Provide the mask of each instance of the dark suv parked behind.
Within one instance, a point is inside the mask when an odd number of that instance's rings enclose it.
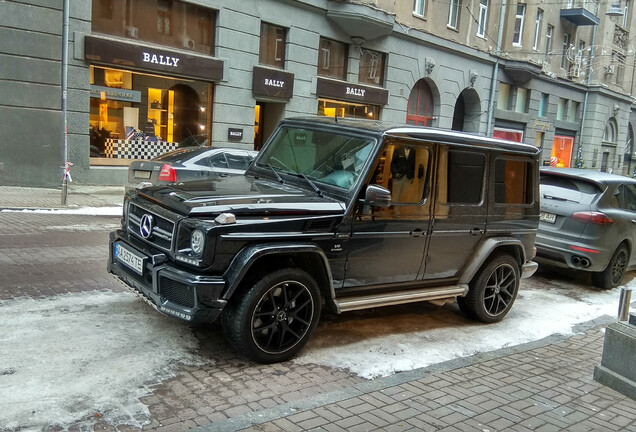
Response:
[[[537,147],[446,131],[402,125],[392,127],[376,123],[323,118],[302,118],[283,121],[244,175],[218,180],[213,191],[183,186],[155,186],[131,192],[125,199],[122,228],[111,234],[108,270],[144,296],[159,311],[189,321],[212,321],[220,317],[226,336],[239,352],[259,362],[278,362],[292,357],[303,347],[317,325],[323,305],[338,313],[352,310],[419,301],[431,301],[440,305],[457,299],[460,309],[469,317],[484,322],[499,322],[509,311],[518,293],[520,279],[531,275],[536,269],[533,246],[539,218]]]

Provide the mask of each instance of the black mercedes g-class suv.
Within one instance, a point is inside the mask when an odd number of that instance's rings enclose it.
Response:
[[[538,175],[539,149],[532,146],[460,133],[406,125],[389,126],[374,122],[326,118],[300,118],[283,120],[244,175],[210,182],[139,188],[126,195],[121,228],[111,233],[108,269],[161,312],[187,321],[210,322],[220,319],[229,342],[242,354],[261,363],[287,360],[299,352],[316,328],[323,306],[335,312],[422,301],[443,305],[456,299],[463,314],[486,323],[499,321],[510,311],[518,292],[520,279],[534,274],[534,243],[539,217]]]

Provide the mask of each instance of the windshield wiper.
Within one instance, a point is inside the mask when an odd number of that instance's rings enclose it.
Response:
[[[548,199],[556,200],[565,202],[569,202],[578,203],[578,201],[573,200],[561,197],[553,196],[554,195],[543,194],[543,198]]]
[[[321,191],[312,180],[309,179],[306,175],[302,173],[298,173],[297,176],[300,176],[306,180],[306,181],[312,188],[316,193],[317,195],[322,197],[323,196]]]
[[[274,174],[276,178],[279,183],[284,184],[284,181],[275,168],[270,164],[269,163],[265,164],[259,163],[259,165],[268,167]]]

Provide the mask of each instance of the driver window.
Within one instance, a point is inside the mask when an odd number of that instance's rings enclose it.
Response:
[[[398,204],[420,204],[425,198],[424,194],[427,177],[428,164],[429,158],[429,151],[425,148],[404,144],[388,144],[384,150],[381,156],[379,164],[374,175],[373,182],[390,190],[392,195],[392,202]]]

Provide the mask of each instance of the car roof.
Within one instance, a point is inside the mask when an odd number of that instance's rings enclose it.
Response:
[[[421,126],[408,125],[397,123],[382,122],[375,120],[327,117],[323,116],[315,116],[313,117],[294,117],[286,119],[284,123],[310,127],[318,124],[334,130],[343,129],[355,131],[379,134],[390,137],[408,137],[416,139],[436,141],[458,144],[501,149],[520,152],[536,155],[540,153],[540,149],[532,145],[464,132]]]
[[[557,176],[582,179],[594,182],[600,185],[604,185],[620,183],[627,183],[636,184],[636,179],[629,177],[594,170],[573,168],[540,167],[540,174],[547,174]]]
[[[233,152],[238,151],[245,152],[254,157],[258,152],[251,150],[247,150],[238,148],[222,147],[182,147],[157,157],[155,160],[167,161],[184,160],[188,160],[196,157],[199,155],[206,153],[212,153]]]

